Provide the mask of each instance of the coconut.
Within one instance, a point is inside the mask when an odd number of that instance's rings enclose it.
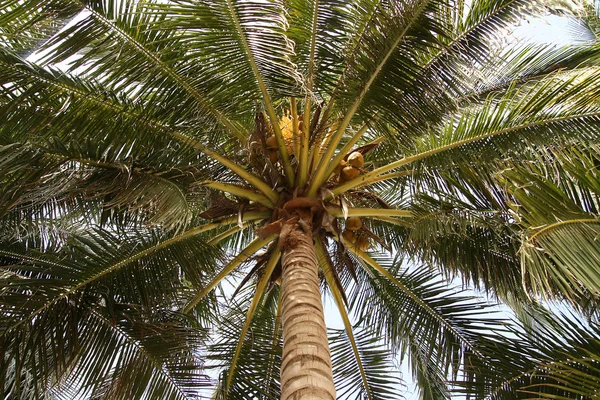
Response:
[[[266,140],[266,144],[268,149],[277,149],[277,141],[275,137],[276,136],[269,136]]]
[[[358,168],[362,167],[364,164],[364,158],[363,156],[360,152],[356,151],[349,155],[347,159],[347,163],[351,166]]]
[[[345,230],[342,234],[342,236],[346,242],[354,243],[356,239],[356,236],[354,232],[350,230]]]
[[[350,166],[347,166],[342,169],[341,174],[340,176],[342,181],[348,181],[355,178],[359,175],[359,170],[355,168]]]
[[[277,149],[268,148],[267,150],[267,154],[272,164],[277,163],[279,155],[277,154],[279,153]]]
[[[347,165],[346,161],[342,160],[339,165],[335,168],[334,173],[337,175],[341,173],[342,169],[346,167]]]
[[[361,219],[358,217],[348,217],[346,221],[346,229],[348,230],[355,231],[359,229],[362,225]]]

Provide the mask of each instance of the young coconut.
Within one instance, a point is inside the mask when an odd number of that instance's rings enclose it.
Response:
[[[268,149],[274,149],[276,150],[278,146],[277,145],[277,141],[274,135],[270,136],[266,139],[266,145]]]
[[[353,231],[357,231],[362,225],[361,219],[358,217],[348,217],[346,221],[346,229],[349,230]]]
[[[347,166],[342,169],[340,176],[340,180],[341,182],[345,182],[351,180],[355,178],[360,174],[359,170],[351,166]]]
[[[348,165],[353,166],[351,167],[359,168],[363,166],[364,164],[364,159],[363,155],[359,152],[355,151],[348,156],[347,161]]]
[[[335,175],[339,175],[341,173],[342,169],[346,167],[347,165],[346,161],[342,160],[335,169],[334,172]]]
[[[346,242],[354,243],[356,239],[356,236],[354,232],[350,230],[345,230],[346,231],[343,231],[342,236]]]

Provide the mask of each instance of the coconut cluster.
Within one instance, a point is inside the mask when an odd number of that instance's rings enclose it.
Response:
[[[345,241],[350,243],[356,248],[361,251],[365,251],[370,247],[369,238],[361,233],[360,230],[362,226],[362,220],[358,217],[348,217],[346,220],[345,229],[342,234]]]
[[[360,152],[356,151],[348,155],[345,160],[341,161],[334,171],[337,176],[339,173],[339,183],[349,181],[357,177],[360,173],[360,169],[364,164],[364,157]]]

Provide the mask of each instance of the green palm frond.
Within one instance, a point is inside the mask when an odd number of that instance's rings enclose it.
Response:
[[[348,2],[336,1],[290,0],[285,2],[289,12],[289,22],[288,35],[295,44],[295,55],[293,59],[302,73],[309,73],[311,63],[314,76],[312,80],[314,93],[320,96],[324,93],[332,94],[342,78],[343,71],[342,66],[352,57],[357,46],[368,25],[375,17],[376,13],[383,5],[383,1],[371,0],[359,0]]]
[[[377,336],[367,330],[357,332],[351,339],[346,330],[335,330],[330,332],[330,344],[334,366],[334,376],[338,390],[338,399],[395,399],[404,398],[400,389],[404,383],[397,368],[393,365],[389,350],[385,345],[378,343]],[[353,349],[355,345],[360,355],[361,364],[364,369],[366,378],[369,385],[365,387],[361,377],[356,368],[354,359],[355,355]]]
[[[414,270],[400,269],[401,265],[383,257],[374,259],[363,253],[359,255],[369,269],[358,269],[359,280],[347,291],[352,310],[362,325],[369,327],[388,339],[393,349],[409,360],[412,372],[425,398],[450,397],[450,389],[446,382],[471,369],[469,360],[474,358],[484,365],[493,361],[494,354],[480,344],[484,341],[497,341],[505,320],[494,315],[494,309],[479,299],[459,294],[440,281],[435,272],[424,268]],[[371,271],[376,264],[380,270]],[[487,313],[491,314],[490,318],[484,317]],[[380,276],[383,270],[389,271]]]
[[[86,73],[103,81],[107,86],[130,93],[133,92],[137,98],[146,99],[156,105],[160,98],[160,104],[168,110],[186,110],[198,117],[204,117],[204,125],[210,125],[216,122],[226,129],[220,133],[235,135],[239,140],[245,137],[237,122],[232,121],[221,111],[224,107],[216,101],[215,90],[205,92],[211,85],[197,85],[197,79],[202,79],[207,74],[199,74],[197,70],[191,72],[184,61],[187,55],[185,50],[191,47],[182,42],[186,36],[177,34],[175,30],[158,28],[163,16],[150,10],[153,2],[142,2],[136,3],[107,0],[96,2],[77,2],[86,6],[85,18],[62,32],[47,43],[44,62],[53,63],[68,60],[77,53],[77,58],[70,65],[71,70],[85,71]],[[77,41],[65,39],[76,35]],[[172,90],[171,85],[177,86],[177,90]],[[101,66],[110,65],[108,70]],[[222,84],[222,80],[215,83]]]
[[[506,194],[490,181],[482,182],[469,169],[456,167],[434,174],[426,181],[436,190],[431,194],[414,195],[411,210],[414,218],[402,220],[403,226],[389,227],[398,235],[397,246],[408,258],[417,256],[432,267],[444,266],[443,271],[451,277],[459,276],[476,287],[482,286],[485,290],[493,290],[494,294],[501,296],[508,293],[526,300],[522,287],[518,251],[520,240],[518,233],[511,229],[512,216],[506,203]]]
[[[599,292],[598,277],[593,267],[599,255],[596,240],[598,233],[598,198],[600,183],[596,165],[598,158],[598,151],[594,147],[587,149],[568,148],[564,150],[554,159],[546,157],[546,163],[508,169],[502,173],[514,198],[513,210],[518,213],[518,224],[524,231],[519,252],[524,283],[535,295],[565,297],[578,304],[577,298],[597,297]],[[552,169],[552,165],[562,167],[561,175],[556,174]]]
[[[217,366],[223,368],[215,396],[219,399],[256,397],[262,399],[278,399],[280,392],[278,380],[281,361],[281,350],[282,346],[281,331],[277,329],[279,322],[277,311],[279,290],[273,289],[266,293],[256,309],[247,337],[243,342],[242,348],[238,350],[238,345],[241,331],[245,321],[246,311],[244,304],[249,304],[244,299],[249,299],[251,293],[244,293],[244,298],[236,301],[225,314],[222,322],[218,327],[220,335],[218,340],[209,347],[208,360]],[[237,352],[237,367],[233,374],[229,373],[230,363]],[[232,383],[227,380],[228,376],[232,378]],[[229,387],[229,391],[225,392],[225,387]]]
[[[485,103],[466,108],[447,118],[439,128],[414,139],[412,146],[403,157],[366,173],[333,189],[335,195],[369,182],[378,176],[398,168],[444,168],[454,164],[473,165],[469,161],[476,157],[487,162],[480,162],[482,168],[504,157],[515,156],[516,152],[545,141],[560,138],[561,142],[578,144],[597,141],[597,120],[595,88],[598,84],[598,76],[595,71],[583,76],[566,78],[558,76],[535,83],[531,86],[513,88],[501,96],[488,98]]]
[[[26,6],[22,1],[16,0],[4,1],[0,8],[0,41],[3,45],[10,48],[26,57],[34,52],[43,45],[43,43],[65,26],[81,9],[80,5],[68,1],[49,3],[43,0],[30,2]]]
[[[600,347],[599,334],[597,325],[587,326],[571,316],[567,315],[558,315],[554,322],[534,331],[515,332],[518,340],[508,345],[530,359],[519,373],[514,375],[509,379],[496,381],[491,387],[488,399],[526,399],[530,398],[547,399],[571,399],[575,398],[590,399],[595,398],[600,387],[599,380],[600,375],[599,362]]]
[[[138,398],[152,398],[185,399],[192,398],[199,388],[210,383],[202,372],[202,365],[190,350],[202,344],[205,332],[191,327],[188,322],[166,310],[156,310],[159,319],[135,322],[138,318],[136,310],[117,303],[109,313],[92,306],[88,297],[74,298],[48,313],[25,328],[4,336],[2,341],[5,348],[18,348],[18,353],[6,352],[0,364],[6,390],[4,396],[22,398],[36,398],[42,393],[63,392],[63,387],[69,388],[73,397],[85,394],[97,398],[127,399],[131,396]],[[26,369],[34,375],[28,380],[19,379]],[[173,354],[179,355],[175,360]]]
[[[189,285],[200,286],[205,282],[220,256],[217,250],[204,244],[205,236],[201,235],[203,229],[186,232],[167,239],[158,237],[150,233],[145,235],[139,234],[121,238],[98,230],[90,235],[69,238],[69,243],[54,256],[32,250],[28,251],[17,248],[10,250],[6,245],[1,253],[6,269],[28,275],[29,279],[13,279],[5,283],[10,290],[5,293],[5,306],[18,310],[7,315],[4,328],[7,333],[73,296],[86,291],[91,287],[101,291],[107,290],[122,301],[127,301],[149,307],[161,303],[169,303],[179,308],[189,299]],[[169,259],[171,263],[165,264],[164,259]],[[31,291],[36,286],[37,290]]]

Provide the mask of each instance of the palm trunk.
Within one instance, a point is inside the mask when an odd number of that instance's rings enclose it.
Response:
[[[332,366],[324,317],[318,275],[318,264],[311,234],[303,231],[296,226],[287,236],[282,259],[282,324],[284,341],[281,371],[281,400],[336,400],[336,393],[332,376]]]

